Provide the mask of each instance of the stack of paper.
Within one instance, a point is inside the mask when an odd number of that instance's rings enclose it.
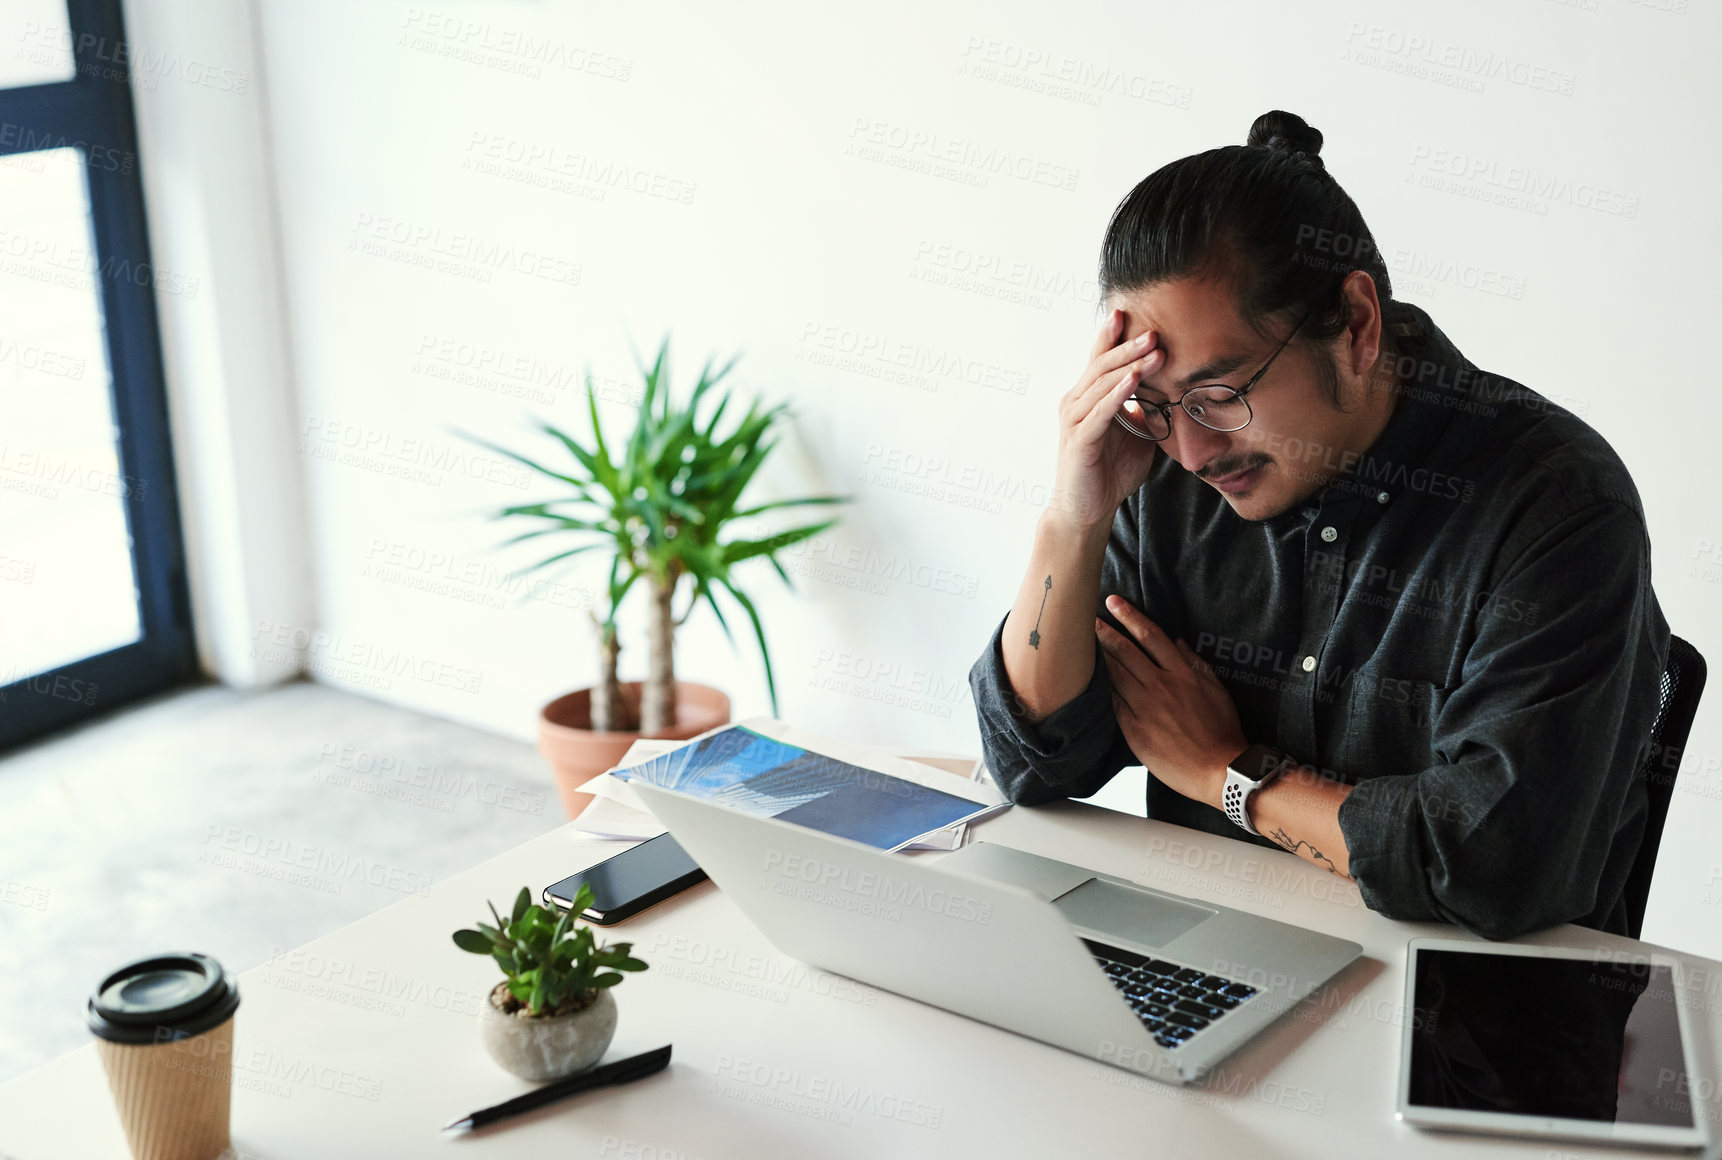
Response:
[[[942,752],[906,750],[897,747],[844,744],[771,718],[753,718],[738,724],[770,739],[974,802],[986,812],[920,836],[901,848],[949,851],[968,843],[971,823],[1008,805],[995,788],[980,779],[983,766],[977,759]],[[625,781],[612,775],[612,770],[584,784],[580,789],[597,796],[575,821],[575,828],[598,837],[633,840],[653,837],[665,831]],[[628,769],[701,739],[686,742],[643,739],[631,746],[617,769]]]

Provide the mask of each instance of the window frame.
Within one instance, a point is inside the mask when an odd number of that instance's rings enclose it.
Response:
[[[197,670],[154,285],[158,272],[151,261],[130,79],[129,51],[119,0],[66,0],[76,70],[70,80],[0,89],[0,156],[12,156],[75,144],[84,151],[97,281],[104,318],[120,470],[128,485],[123,498],[138,594],[140,637],[136,642],[0,686],[0,751],[193,679]],[[111,150],[131,162],[108,168],[90,163],[90,148]]]

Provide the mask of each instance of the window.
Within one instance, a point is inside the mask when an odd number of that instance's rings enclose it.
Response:
[[[195,671],[177,501],[170,454],[156,308],[156,293],[195,293],[195,286],[150,263],[128,73],[130,58],[117,0],[8,0],[0,9],[0,748],[187,680]]]

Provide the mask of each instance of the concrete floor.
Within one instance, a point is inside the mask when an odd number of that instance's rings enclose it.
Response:
[[[253,693],[212,686],[176,693],[0,758],[0,1083],[89,1041],[82,1017],[86,996],[104,974],[131,959],[171,949],[211,953],[236,973],[348,923],[564,822],[545,761],[530,746],[314,684],[298,683]]]

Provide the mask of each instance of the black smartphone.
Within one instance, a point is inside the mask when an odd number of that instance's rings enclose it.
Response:
[[[705,879],[706,875],[668,832],[641,843],[586,870],[570,876],[544,889],[543,904],[565,911],[570,909],[582,883],[590,886],[594,902],[578,916],[598,925],[610,925],[623,921]]]

